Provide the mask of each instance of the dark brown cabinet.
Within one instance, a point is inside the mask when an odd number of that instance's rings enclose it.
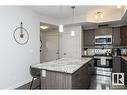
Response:
[[[99,28],[95,30],[95,36],[101,36],[108,35],[112,35],[112,28],[110,27],[101,27],[103,28]]]
[[[121,72],[124,73],[124,83],[127,88],[127,61],[125,61],[125,60],[121,58]]]
[[[113,27],[112,30],[112,42],[114,46],[119,46],[121,42],[120,33],[120,28],[118,27]]]
[[[120,29],[120,31],[121,43],[122,46],[127,46],[127,26],[122,26]]]
[[[120,73],[121,71],[121,58],[117,56],[115,57],[113,57],[113,66],[112,64],[113,67],[112,72],[115,73]]]
[[[42,77],[42,82],[41,80],[42,86],[41,88],[44,89],[85,89],[89,88],[90,84],[90,72],[89,74],[91,66],[91,65],[93,61],[91,59],[89,62],[83,65],[83,66],[73,73],[72,74],[59,72],[53,71],[48,71],[47,69],[46,73],[46,77]]]
[[[95,36],[101,36],[108,35],[112,35],[112,45],[115,46],[121,46],[119,45],[123,46],[127,46],[127,24],[126,26],[118,27],[102,27],[97,29],[85,30],[83,32],[83,45],[86,46],[94,46],[95,40]]]
[[[74,73],[73,72],[72,79],[72,89],[87,89],[90,85],[90,72],[91,62],[93,61],[91,61],[86,64],[84,66]]]
[[[95,38],[95,30],[91,29],[92,30],[84,30],[83,33],[83,46],[94,46]]]

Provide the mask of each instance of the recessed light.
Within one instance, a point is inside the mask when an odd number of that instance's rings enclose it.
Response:
[[[40,26],[40,28],[44,30],[50,28],[47,26]]]

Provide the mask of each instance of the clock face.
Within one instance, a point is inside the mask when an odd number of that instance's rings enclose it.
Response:
[[[13,35],[16,42],[22,45],[27,43],[29,39],[29,35],[26,29],[21,27],[17,27],[19,28],[16,28]]]

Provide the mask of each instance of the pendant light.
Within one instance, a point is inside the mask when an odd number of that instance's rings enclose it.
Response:
[[[59,27],[59,32],[63,32],[63,24],[60,24]]]
[[[59,27],[59,32],[63,32],[63,24],[60,24]],[[62,12],[62,6],[60,9],[60,12]],[[60,23],[61,23],[61,22],[60,21]]]
[[[75,31],[72,30],[71,32],[71,36],[75,36]]]
[[[70,7],[72,8],[72,25],[74,22],[74,12],[75,6]],[[75,36],[75,31],[73,29],[72,27],[71,36]]]

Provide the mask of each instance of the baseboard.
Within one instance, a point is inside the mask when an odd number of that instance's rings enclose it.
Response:
[[[19,87],[28,83],[31,82],[31,79],[27,79],[27,80],[21,82],[11,86],[6,89],[14,90]]]

